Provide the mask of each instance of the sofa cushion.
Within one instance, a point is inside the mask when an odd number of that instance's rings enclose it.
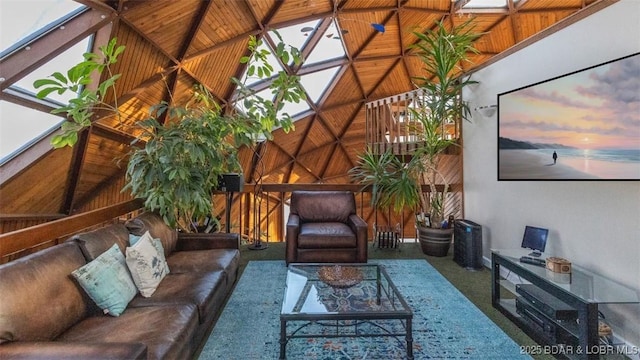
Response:
[[[142,296],[147,297],[152,295],[160,283],[170,271],[166,261],[161,243],[158,239],[152,239],[148,231],[133,245],[126,248],[126,263],[133,279],[134,283]]]
[[[350,214],[355,213],[355,199],[353,193],[348,191],[293,191],[291,199],[291,213],[299,215],[301,223],[310,222],[346,222]]]
[[[200,324],[206,321],[207,316],[212,316],[222,304],[226,295],[225,286],[226,281],[224,271],[220,270],[213,272],[204,272],[184,274],[169,274],[165,278],[159,285],[154,294],[150,297],[136,296],[129,305],[130,307],[153,306],[172,304],[193,304],[197,305]]]
[[[115,343],[130,342],[134,343],[138,342],[147,345],[147,351],[148,359],[188,359],[193,352],[190,341],[194,335],[198,322],[198,317],[195,305],[187,304],[182,305],[129,308],[119,317],[101,316],[88,317],[80,322],[58,337],[55,341],[86,342],[111,342]]]
[[[153,238],[159,238],[165,251],[165,257],[168,257],[175,250],[177,241],[177,231],[170,228],[159,215],[151,212],[146,212],[126,222],[125,226],[131,234],[141,236],[148,230]]]
[[[336,222],[326,222],[324,223],[307,223],[301,225],[298,237],[298,247],[301,248],[356,248],[356,236],[347,224]]]
[[[73,276],[87,293],[105,313],[114,316],[119,316],[125,309],[127,305],[137,293],[137,289],[126,266],[125,258],[116,243],[111,248],[89,263],[72,272]]]
[[[72,236],[68,241],[76,241],[79,245],[84,255],[87,262],[90,262],[106,251],[111,248],[114,243],[117,244],[121,251],[124,253],[125,249],[129,244],[129,233],[126,227],[122,224],[114,224],[91,231],[82,233]]]
[[[72,271],[85,264],[85,258],[76,243],[63,243],[2,265],[0,265],[0,344],[9,341],[48,341],[53,339],[77,322],[88,315],[95,306],[70,275]]]

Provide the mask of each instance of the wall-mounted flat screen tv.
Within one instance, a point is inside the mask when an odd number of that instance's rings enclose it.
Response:
[[[498,94],[498,180],[640,180],[640,52],[631,55],[507,92]]]

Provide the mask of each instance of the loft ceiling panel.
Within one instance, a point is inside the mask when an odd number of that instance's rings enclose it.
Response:
[[[341,136],[347,126],[356,112],[362,105],[359,103],[353,103],[342,106],[336,107],[328,111],[321,111],[320,115],[324,120],[325,124],[329,127],[332,133],[337,137]]]
[[[345,176],[346,178],[343,183],[349,183],[348,172],[352,168],[350,160],[345,152],[341,146],[337,146],[335,150],[331,156],[330,161],[328,162],[326,170],[324,174],[324,178],[335,179]]]
[[[69,146],[49,152],[20,174],[0,186],[0,199],[2,199],[2,212],[9,214],[50,214],[59,213],[62,206],[65,187],[69,173],[70,164],[73,151]]]
[[[136,94],[136,96],[132,97],[127,101],[118,105],[118,107],[121,117],[111,116],[99,120],[98,123],[135,136],[139,135],[140,130],[135,127],[135,123],[148,117],[150,107],[161,102],[166,92],[166,83],[161,79],[140,89]]]
[[[400,30],[397,16],[392,16],[385,24],[385,32],[382,34],[377,34],[367,45],[358,56],[358,58],[369,57],[376,57],[398,55],[396,56],[401,56]]]
[[[111,180],[122,175],[126,168],[127,160],[126,154],[130,150],[127,145],[92,134],[89,139],[79,179],[74,196],[75,199],[89,199],[94,196],[98,195],[98,190]],[[119,166],[118,160],[121,161]]]
[[[361,93],[359,84],[352,67],[349,67],[338,81],[322,106],[324,107],[353,102],[364,99],[364,95]]]
[[[167,53],[177,58],[181,55],[180,52],[182,48],[193,22],[203,2],[199,0],[182,0],[178,1],[168,0],[152,0],[154,1],[134,2],[128,2],[123,12],[122,17],[128,21],[146,37],[159,46]]]
[[[396,7],[398,3],[397,0],[348,0],[343,8],[343,9],[347,10],[348,9],[363,9],[381,7]]]
[[[259,22],[263,22],[267,16],[267,15],[271,13],[272,9],[279,6],[280,0],[246,0],[245,2],[248,4]]]
[[[528,1],[523,4],[518,10],[534,10],[547,9],[545,10],[554,9],[561,9],[574,8],[577,10],[582,7],[583,0],[538,0],[534,1]]]
[[[187,55],[190,55],[210,48],[239,35],[247,33],[259,28],[246,1],[227,1],[217,6],[210,6],[209,10],[204,18],[198,31],[191,42]]]
[[[424,63],[417,56],[413,55],[414,56],[405,56],[404,59],[405,65],[407,69],[408,73],[410,77],[410,81],[417,81],[413,78],[417,77],[421,77],[432,76],[424,68]]]
[[[372,100],[406,92],[414,89],[415,88],[410,81],[407,71],[402,61],[399,58],[394,67],[388,71],[386,76],[373,92],[370,97]]]
[[[433,26],[434,23],[442,18],[442,14],[423,11],[402,9],[399,13],[401,35],[402,37],[402,45],[405,50],[412,44],[416,43],[418,39],[412,32],[423,32],[427,29]]]
[[[267,146],[263,148],[259,161],[256,165],[256,170],[254,174],[254,178],[258,176],[261,170],[263,175],[270,173],[275,170],[280,169],[290,164],[292,158],[282,150],[275,145],[267,142]]]
[[[359,155],[361,155],[365,150],[364,137],[351,137],[347,138],[343,138],[342,145],[345,150],[347,158],[354,164],[357,164]]]
[[[446,12],[450,10],[451,5],[452,1],[450,0],[408,0],[405,5],[405,7],[418,8],[426,10],[442,12]]]
[[[314,183],[319,179],[311,173],[306,169],[299,164],[295,164],[291,172],[289,179],[289,183]]]
[[[369,95],[385,75],[396,63],[396,59],[382,59],[380,60],[375,60],[359,61],[354,63],[354,69],[363,87],[366,94]]]
[[[276,143],[286,152],[292,157],[296,156],[297,151],[300,147],[301,142],[304,140],[308,128],[312,122],[314,117],[313,115],[304,119],[296,121],[294,124],[295,126],[295,130],[291,131],[286,135],[282,129],[273,130],[274,139],[272,140]]]
[[[199,81],[207,86],[218,98],[223,99],[234,86],[230,79],[231,77],[236,76],[240,77],[238,71],[242,66],[239,61],[240,57],[243,56],[248,44],[248,36],[245,40],[241,40],[219,48],[205,56],[195,58],[195,59],[184,64],[185,70],[194,75]]]
[[[167,57],[150,43],[140,36],[128,26],[122,24],[118,29],[116,36],[119,44],[125,45],[125,49],[112,69],[113,74],[122,74],[116,83],[116,91],[119,97],[140,86],[144,81],[161,72],[171,63]],[[113,102],[112,94],[109,92],[107,97],[105,98],[107,102]]]
[[[516,26],[516,39],[519,41],[526,39],[547,28],[570,15],[574,13],[574,11],[566,10],[564,11],[545,12],[527,13],[518,13],[518,26]]]
[[[330,144],[329,144],[322,147],[318,148],[313,151],[301,155],[297,157],[297,162],[319,179],[326,164],[331,157],[334,147]]]
[[[382,37],[386,35],[375,30],[371,24],[381,24],[392,13],[389,11],[375,11],[377,12],[363,11],[365,12],[350,13],[350,12],[339,14],[338,17],[340,28],[349,32],[343,36],[345,45],[345,50],[350,56],[355,58],[360,55],[359,52],[363,50],[370,42],[374,41],[376,37]],[[394,39],[397,40],[397,23],[396,26],[395,35]]]
[[[515,44],[515,40],[511,21],[508,17],[504,17],[491,27],[481,31],[488,32],[483,35],[476,41],[475,46],[480,52],[491,54],[496,54],[507,49]],[[489,24],[488,16],[478,17],[478,19],[485,19]]]
[[[307,152],[319,147],[333,142],[336,140],[329,130],[322,124],[322,122],[316,119],[311,125],[311,128],[308,133],[302,145],[301,154]]]
[[[314,15],[322,15],[329,16],[333,10],[332,0],[319,0],[315,1],[303,0],[291,0],[287,1],[283,1],[273,18],[269,23],[272,24],[282,24],[294,21],[299,23],[298,19],[310,17]],[[257,0],[252,0],[251,3],[253,3]]]
[[[174,89],[172,93],[173,98],[171,99],[172,105],[183,106],[190,100],[193,93],[193,89],[195,84],[197,83],[190,75],[183,71],[180,71],[178,75]]]

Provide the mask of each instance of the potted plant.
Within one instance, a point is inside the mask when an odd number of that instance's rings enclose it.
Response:
[[[273,97],[267,99],[259,96],[242,81],[232,78],[239,90],[235,102],[222,109],[203,85],[196,85],[188,100],[184,103],[175,105],[165,102],[153,106],[147,119],[134,123],[143,131],[131,145],[126,173],[127,183],[122,191],[130,190],[134,197],[143,198],[147,209],[158,212],[170,226],[186,232],[198,231],[198,220],[207,217],[217,223],[217,218],[213,212],[213,193],[220,175],[241,170],[237,155],[240,146],[251,146],[259,138],[272,139],[271,129],[281,127],[287,132],[293,129],[293,121],[289,115],[281,111],[286,102],[298,102],[306,97],[297,76],[288,75],[283,71],[276,75],[270,86]],[[37,96],[44,97],[54,91],[61,93],[81,90],[79,97],[53,112],[68,114],[70,121],[64,123],[60,133],[53,140],[54,147],[73,146],[77,141],[77,133],[92,125],[90,119],[95,111],[102,109],[112,112],[120,118],[117,105],[109,104],[104,101],[107,91],[112,91],[114,100],[118,98],[114,84],[120,75],[112,75],[111,67],[125,48],[116,44],[116,39],[112,39],[107,46],[101,47],[99,54],[85,54],[85,60],[71,68],[66,75],[58,72],[46,79],[37,80],[33,85],[37,88],[42,87]],[[249,42],[249,54],[239,60],[247,65],[248,78],[256,74],[260,78],[270,78],[274,70],[265,58],[271,53],[259,48],[263,41],[251,35]],[[300,65],[301,57],[298,49],[286,46],[280,38],[274,54],[285,63],[293,62]],[[109,77],[92,89],[87,88],[95,71],[101,73],[106,70]]]
[[[468,77],[460,76],[461,62],[468,61],[468,54],[477,52],[473,44],[480,34],[474,33],[472,20],[467,21],[449,29],[440,21],[435,28],[428,30],[424,33],[414,32],[420,41],[411,47],[423,63],[427,76],[414,78],[421,93],[420,99],[410,109],[410,115],[417,125],[412,133],[418,137],[414,154],[406,161],[395,155],[389,150],[382,154],[376,154],[369,148],[361,156],[355,168],[350,171],[355,180],[372,187],[372,205],[380,207],[391,207],[396,213],[408,208],[415,212],[418,235],[423,250],[427,255],[445,256],[449,249],[453,231],[449,226],[443,228],[446,201],[449,195],[449,185],[446,178],[437,168],[443,153],[452,147],[459,146],[456,140],[445,135],[445,125],[468,119],[470,112],[469,106],[461,97],[462,88],[477,83]],[[428,185],[428,192],[422,192],[422,184]]]

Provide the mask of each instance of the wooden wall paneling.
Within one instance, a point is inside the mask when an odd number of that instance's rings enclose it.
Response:
[[[379,13],[383,16],[379,16],[380,20],[375,22],[376,24],[384,21],[385,33],[376,32],[370,42],[366,44],[366,46],[358,55],[358,59],[368,57],[372,57],[392,55],[401,56],[400,27],[397,15],[393,15],[389,20],[385,22],[384,19],[389,16],[389,13]]]
[[[397,63],[397,59],[391,59],[375,60],[367,61],[366,60],[355,62],[353,66],[358,77],[367,95],[368,96],[371,92],[390,69]],[[367,96],[367,100],[371,100],[368,98]]]
[[[441,12],[449,11],[451,4],[451,0],[409,0],[405,3],[405,7],[408,7],[422,9],[430,11],[443,11]]]
[[[336,85],[328,96],[324,104],[321,104],[321,108],[332,106],[338,104],[349,103],[364,98],[364,94],[354,90],[359,88],[355,73],[353,67],[350,66],[344,73],[341,79],[339,79]]]
[[[299,164],[295,163],[292,170],[287,183],[313,183],[319,179],[311,173],[306,169]]]
[[[333,2],[330,0],[320,0],[311,2],[307,0],[292,0],[281,3],[282,4],[270,22],[270,24],[275,24],[287,22],[292,20],[315,15],[331,13],[333,10]]]
[[[571,15],[574,11],[567,10],[563,11],[559,11],[540,13],[539,12],[533,13],[518,13],[518,26],[516,29],[517,33],[516,38],[520,40],[525,39],[549,27],[563,19]]]
[[[515,39],[513,31],[511,31],[511,23],[509,19],[505,17],[497,19],[494,25],[486,29],[481,29],[481,31],[488,32],[478,39],[475,44],[476,48],[484,53],[485,52],[491,54],[496,54],[514,45],[515,45]],[[485,16],[477,18],[481,19],[484,18],[489,18],[489,16]],[[490,20],[486,21],[490,23]]]
[[[239,61],[240,57],[247,48],[248,43],[248,36],[247,39],[231,43],[212,52],[205,56],[196,58],[183,64],[185,70],[195,75],[199,81],[207,85],[210,90],[220,99],[224,99],[231,83],[230,78],[236,75],[237,70],[241,65]]]
[[[62,204],[65,184],[67,180],[72,153],[71,148],[67,147],[49,152],[32,166],[0,186],[0,197],[2,201],[2,213],[57,213]]]
[[[300,153],[304,153],[335,141],[335,137],[331,133],[320,121],[316,120],[311,124],[311,127],[303,143],[301,148]]]
[[[442,14],[438,13],[433,13],[404,8],[401,8],[399,13],[400,25],[400,29],[402,36],[402,48],[407,50],[410,45],[416,43],[418,39],[413,33],[414,31],[419,32],[424,32],[426,29],[431,27],[434,23],[442,18]]]
[[[305,138],[305,135],[313,122],[313,118],[314,117],[310,116],[306,118],[294,122],[295,130],[290,132],[286,134],[280,129],[274,131],[274,142],[278,144],[281,148],[291,156],[294,157],[297,151],[300,147]]]
[[[348,172],[352,167],[351,165],[352,163],[348,153],[346,151],[343,146],[339,146],[341,147],[337,147],[333,154],[330,156],[327,167],[324,174],[324,178],[334,178],[342,176],[345,183],[350,183],[349,179]],[[333,183],[337,183],[334,180]]]
[[[361,104],[353,103],[351,104],[347,104],[343,106],[333,108],[330,110],[324,111],[320,111],[320,116],[324,119],[324,123],[328,126],[333,134],[337,137],[341,137],[345,131],[351,120],[356,114]]]
[[[369,100],[379,99],[413,90],[416,88],[411,82],[406,69],[401,59],[398,59],[393,67],[387,72],[385,77],[380,82],[369,96]]]
[[[297,162],[314,175],[318,178],[322,178],[322,173],[324,168],[327,163],[331,158],[335,144],[333,143],[329,143],[325,145],[318,147],[311,151],[304,153],[302,153],[297,156]]]
[[[199,30],[195,35],[187,54],[193,54],[211,47],[257,28],[257,24],[252,19],[252,15],[248,4],[244,1],[230,1],[224,7],[212,8],[208,12],[203,20]]]
[[[251,9],[252,13],[256,14],[259,21],[263,21],[270,13],[274,7],[282,5],[279,4],[280,0],[246,0]]]

